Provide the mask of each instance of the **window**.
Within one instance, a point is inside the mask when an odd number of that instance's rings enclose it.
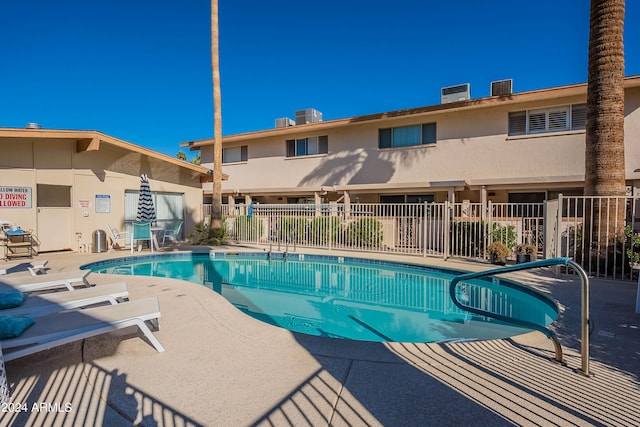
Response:
[[[72,187],[60,185],[37,184],[37,207],[72,207],[72,198],[71,193]]]
[[[402,147],[432,144],[436,143],[436,123],[430,123],[426,124],[391,128],[379,129],[379,148],[383,148]]]
[[[578,104],[576,105],[564,106],[545,109],[530,110],[513,112],[509,113],[509,135],[522,135],[584,129],[586,121],[586,104]]]
[[[305,156],[309,155],[324,154],[328,153],[328,136],[321,136],[295,139],[286,141],[286,157],[292,157]]]
[[[163,227],[169,227],[177,221],[184,221],[185,217],[184,193],[162,192],[152,192],[152,197],[157,219],[157,225]],[[130,223],[136,221],[138,207],[139,191],[129,190],[125,190],[125,222]]]
[[[223,148],[222,153],[222,164],[226,163],[243,162],[248,160],[248,146],[240,146],[238,147],[233,147]]]

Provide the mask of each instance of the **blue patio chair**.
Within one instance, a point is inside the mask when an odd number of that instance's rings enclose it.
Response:
[[[148,222],[144,223],[135,222],[132,229],[131,236],[131,253],[135,252],[134,251],[134,242],[137,242],[145,240],[149,240],[149,246],[152,253],[154,249],[153,240],[153,236],[151,230],[151,223]],[[141,243],[138,243],[138,251],[141,251],[142,247]]]
[[[162,246],[164,246],[166,240],[172,241],[173,243],[177,243],[177,239],[179,238],[180,231],[183,224],[183,221],[178,221],[175,225],[175,226],[173,230],[165,230],[163,234],[162,241]]]

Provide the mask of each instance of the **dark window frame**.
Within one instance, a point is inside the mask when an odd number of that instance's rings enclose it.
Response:
[[[320,136],[300,138],[286,140],[286,157],[289,158],[302,157],[328,154],[328,135],[320,135]],[[310,139],[313,144],[315,138],[317,146],[317,152],[309,153],[310,149]]]
[[[248,161],[248,148],[247,144],[242,146],[230,147],[224,147],[222,151],[222,163],[225,164],[233,163],[246,162]],[[240,147],[240,160],[236,160],[230,161],[225,154],[225,150],[236,149]]]
[[[413,147],[425,145],[432,145],[437,143],[437,122],[425,123],[405,126],[401,126],[385,128],[380,128],[379,130],[378,149],[400,148]],[[409,130],[411,128],[419,128],[419,137],[413,142],[408,143],[399,141],[393,142],[396,138],[395,131]]]

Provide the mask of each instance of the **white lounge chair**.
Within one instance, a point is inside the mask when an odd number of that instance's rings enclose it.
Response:
[[[2,275],[20,271],[29,270],[33,276],[43,272],[48,262],[47,260],[33,260],[29,262],[21,262],[0,264],[0,275]]]
[[[76,270],[70,271],[31,276],[3,277],[0,281],[0,287],[11,287],[21,292],[28,292],[50,288],[65,286],[69,290],[74,290],[74,284],[81,284],[89,287],[89,283],[86,277],[92,272],[89,270]]]
[[[73,292],[58,292],[35,295],[28,295],[21,306],[14,308],[0,310],[0,316],[21,316],[38,317],[65,310],[89,306],[95,304],[108,302],[112,304],[117,304],[119,299],[127,298],[129,294],[126,283],[122,282],[112,283],[113,284],[98,285],[88,288],[80,289]]]
[[[158,352],[165,350],[145,322],[150,321],[156,323],[161,314],[157,298],[148,298],[111,305],[56,313],[36,318],[36,322],[16,338],[0,340],[5,362],[62,345],[91,337],[130,327],[137,326]]]

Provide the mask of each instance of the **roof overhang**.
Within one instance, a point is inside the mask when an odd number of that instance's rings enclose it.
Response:
[[[349,192],[359,192],[366,193],[377,192],[384,193],[405,192],[409,190],[418,191],[433,191],[462,190],[470,184],[463,180],[452,180],[450,181],[433,181],[402,183],[394,183],[345,185],[297,187],[257,188],[226,188],[222,190],[223,194],[227,194],[236,195],[240,194],[255,195],[307,195],[315,193],[334,192],[338,193]],[[205,193],[210,193],[209,189],[205,189]]]
[[[192,171],[200,176],[201,182],[212,181],[212,174],[210,169],[205,167],[184,161],[132,143],[95,131],[66,130],[17,128],[0,128],[0,138],[31,139],[56,139],[75,140],[77,154],[78,153],[98,151],[106,145],[118,147],[133,152],[163,161]],[[228,179],[228,175],[223,174],[223,179]]]

